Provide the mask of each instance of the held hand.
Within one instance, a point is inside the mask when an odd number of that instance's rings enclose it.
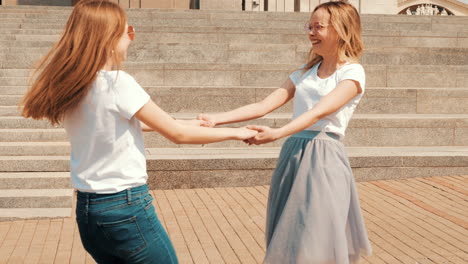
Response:
[[[259,133],[255,130],[252,130],[245,127],[241,127],[243,128],[237,128],[238,132],[238,140],[243,140],[245,143],[245,141],[250,139],[256,136]]]
[[[268,143],[276,140],[279,139],[279,134],[277,129],[273,129],[269,127],[265,126],[250,125],[246,127],[249,129],[255,130],[259,132],[256,136],[247,140],[247,141],[243,141],[247,143],[250,145],[254,144],[257,145]]]
[[[205,121],[206,127],[212,127],[216,126],[216,122],[212,116],[207,114],[199,114],[197,118],[197,120],[200,120]]]

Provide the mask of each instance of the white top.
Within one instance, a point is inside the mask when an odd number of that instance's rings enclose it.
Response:
[[[318,103],[320,99],[329,93],[342,81],[347,79],[357,81],[363,91],[344,106],[335,112],[320,120],[316,123],[305,129],[308,130],[330,132],[337,134],[342,139],[344,138],[346,129],[351,118],[357,106],[365,91],[365,72],[363,68],[360,64],[345,64],[331,75],[325,79],[321,79],[317,74],[317,70],[320,64],[320,62],[302,75],[302,68],[292,73],[290,77],[296,88],[294,99],[294,108],[293,119],[308,111]]]
[[[73,185],[78,191],[100,193],[113,193],[145,184],[147,179],[145,151],[144,146],[143,135],[139,121],[134,114],[149,101],[150,97],[138,83],[128,74],[122,71],[100,71],[88,94],[80,105],[72,112],[66,115],[64,125],[71,142],[71,176]]]

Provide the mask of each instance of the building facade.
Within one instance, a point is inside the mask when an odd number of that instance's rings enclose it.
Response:
[[[330,0],[111,0],[126,8],[158,8],[181,9],[229,10],[241,10],[263,12],[267,11],[272,12],[310,12],[319,4]],[[363,14],[390,14],[413,15],[445,15],[468,16],[468,5],[458,0],[353,0],[348,0]],[[43,5],[70,6],[81,0],[0,0],[0,5]]]

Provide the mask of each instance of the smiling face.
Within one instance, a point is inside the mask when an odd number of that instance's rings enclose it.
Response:
[[[320,8],[313,13],[309,21],[310,29],[308,36],[313,46],[314,53],[323,57],[332,55],[337,54],[338,47],[339,43],[339,38],[338,34],[331,24],[330,18],[331,18],[330,14],[323,8]]]

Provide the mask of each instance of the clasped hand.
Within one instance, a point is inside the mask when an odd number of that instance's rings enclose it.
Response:
[[[251,130],[255,130],[259,133],[248,139],[242,140],[247,144],[252,145],[259,145],[271,142],[276,140],[279,138],[278,131],[267,126],[251,125],[244,127]],[[196,118],[199,120],[204,120],[202,121],[206,122],[201,125],[204,126],[213,127],[217,125],[217,123],[215,119],[211,116],[207,114],[201,114]]]
[[[251,125],[249,125],[245,127],[248,129],[255,130],[259,133],[258,134],[251,138],[246,140],[244,140],[244,142],[250,145],[254,144],[255,145],[259,145],[267,143],[274,141],[278,139],[278,131],[277,129],[273,129],[267,126]]]

